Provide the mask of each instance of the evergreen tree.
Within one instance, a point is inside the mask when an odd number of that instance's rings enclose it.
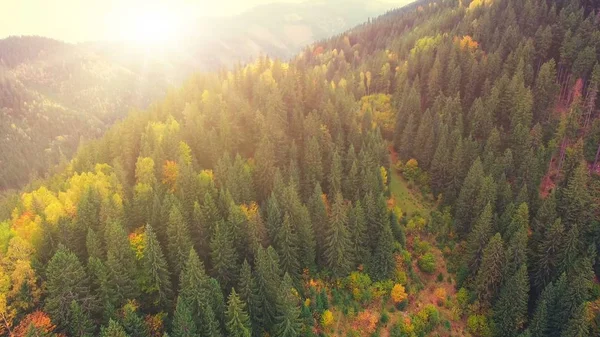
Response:
[[[473,206],[477,201],[476,199],[478,195],[480,186],[482,185],[484,178],[483,166],[481,161],[478,157],[470,168],[462,186],[456,205],[456,217],[457,231],[462,235],[469,233],[472,227],[472,224],[476,216],[473,212],[476,212]]]
[[[226,316],[226,324],[228,335],[234,337],[251,337],[251,327],[249,317],[245,310],[246,305],[239,297],[235,291],[235,289],[232,289],[230,294],[228,300],[227,310],[225,314]]]
[[[290,217],[288,213],[286,213],[283,218],[283,222],[275,233],[274,244],[280,258],[280,265],[283,271],[288,273],[295,278],[299,277],[299,267],[300,269],[299,261],[300,263],[298,252],[298,240],[297,235],[293,229]]]
[[[297,304],[297,301],[295,297],[292,293],[293,286],[292,285],[292,281],[288,274],[285,274],[281,283],[281,287],[278,294],[277,309],[277,315],[275,325],[273,330],[275,336],[288,337],[295,337],[300,336],[301,329],[300,308]]]
[[[180,274],[187,258],[192,245],[188,228],[184,218],[178,206],[173,205],[170,211],[167,226],[167,250],[171,268],[175,277]]]
[[[477,273],[475,281],[475,290],[477,297],[484,306],[489,304],[495,297],[502,282],[502,277],[505,264],[504,249],[504,245],[501,237],[499,233],[498,233],[492,237],[492,238],[484,250],[481,265]]]
[[[255,265],[255,283],[256,291],[254,300],[252,301],[253,307],[256,311],[258,326],[268,330],[272,327],[275,321],[278,290],[281,284],[281,272],[279,268],[277,254],[272,247],[265,249],[259,248]]]
[[[335,197],[331,210],[330,218],[325,240],[325,248],[324,253],[325,261],[325,265],[332,273],[335,277],[344,277],[349,271],[351,266],[350,263],[352,261],[351,248],[351,240],[347,225],[348,221],[347,214],[347,208],[340,192]]]
[[[467,263],[469,270],[474,271],[479,270],[484,250],[493,234],[492,229],[492,223],[493,217],[491,204],[488,203],[481,214],[467,240]]]
[[[515,274],[507,280],[500,293],[498,300],[494,306],[493,313],[497,336],[507,336],[505,337],[517,336],[524,325],[527,317],[528,302],[529,282],[526,265],[522,264]]]
[[[171,282],[167,262],[162,252],[160,245],[156,236],[150,225],[146,225],[144,240],[145,251],[143,258],[143,267],[147,278],[143,287],[143,290],[148,297],[149,305],[158,309],[165,307],[169,307],[172,296],[172,291]]]
[[[174,313],[172,326],[173,326],[171,334],[174,337],[190,337],[198,335],[198,331],[194,319],[192,315],[192,311],[182,296],[178,296],[176,303],[176,307]]]
[[[388,217],[388,221],[384,222],[379,234],[379,238],[373,256],[370,269],[370,273],[375,280],[383,280],[392,277],[396,267],[393,253],[394,249],[394,240]]]
[[[103,337],[129,337],[129,336],[125,331],[121,325],[117,322],[111,319],[110,319],[108,323],[108,326],[104,326],[101,328],[101,332],[100,336]]]
[[[210,281],[205,271],[203,264],[194,250],[190,248],[188,258],[180,276],[180,289],[179,296],[185,301],[195,320],[196,327],[202,330],[202,334],[207,337],[218,336],[220,328],[213,309],[209,303],[210,299],[209,293],[210,287]]]
[[[585,232],[588,226],[590,198],[588,190],[587,191],[588,177],[587,168],[580,163],[575,170],[572,176],[569,180],[566,187],[561,194],[560,201],[558,204],[561,217],[566,228],[569,229],[573,226],[578,226]]]
[[[564,235],[564,228],[561,223],[561,219],[557,219],[548,230],[547,230],[534,255],[533,282],[539,289],[543,289],[550,282],[559,275],[560,256],[563,249]]]
[[[137,308],[135,303],[129,302],[123,308],[122,318],[121,323],[124,329],[129,336],[134,337],[139,337],[148,336],[149,334],[148,328],[145,323],[143,319],[138,315]]]
[[[104,257],[104,252],[101,241],[97,234],[93,229],[89,228],[86,237],[86,242],[87,256],[100,259]]]
[[[336,195],[337,193],[341,193],[342,189],[342,178],[343,172],[342,161],[340,156],[337,150],[333,154],[331,162],[331,167],[330,167],[328,180],[329,186],[329,195]]]
[[[95,326],[88,313],[83,311],[81,307],[77,302],[78,301],[73,300],[70,305],[69,311],[69,315],[68,330],[70,336],[77,337],[89,337],[94,336],[95,332]]]
[[[106,267],[108,278],[108,285],[111,302],[115,308],[121,307],[127,299],[132,299],[137,298],[139,291],[136,277],[137,271],[135,257],[134,253],[131,248],[126,234],[124,230],[118,222],[114,222],[108,225],[107,229],[106,242],[110,243],[107,247],[107,256]]]
[[[83,311],[91,307],[93,299],[88,295],[90,294],[87,276],[85,270],[79,261],[76,255],[63,246],[60,247],[49,262],[46,271],[47,282],[46,280],[47,296],[45,303],[45,311],[49,313],[57,325],[60,329],[69,327],[71,303],[74,301]]]
[[[325,238],[328,219],[327,210],[323,197],[323,193],[319,184],[315,185],[313,193],[308,202],[308,207],[312,222],[315,233],[315,236],[317,244],[317,256],[319,265],[323,265],[324,257]]]
[[[351,254],[354,258],[354,264],[363,264],[369,261],[369,254],[367,238],[367,230],[365,214],[364,210],[359,199],[357,200],[355,206],[350,211],[348,219],[348,229],[350,233],[351,245],[352,245]]]
[[[230,228],[224,221],[219,221],[216,225],[214,233],[210,243],[211,253],[210,255],[213,269],[212,271],[223,288],[232,286],[235,282],[238,270],[237,254],[234,245]]]

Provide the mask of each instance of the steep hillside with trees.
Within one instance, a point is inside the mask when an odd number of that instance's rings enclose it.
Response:
[[[423,1],[390,13],[309,48],[288,63],[263,57],[228,71],[196,75],[164,99],[114,125],[101,139],[85,143],[64,170],[4,206],[8,219],[0,224],[0,327],[8,335],[129,336],[351,336],[597,336],[600,332],[600,259],[600,179],[598,163],[600,136],[597,96],[599,81],[600,23],[594,2],[530,0]]]

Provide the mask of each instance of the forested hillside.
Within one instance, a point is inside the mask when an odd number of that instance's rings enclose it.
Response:
[[[598,284],[600,236],[600,120],[596,101],[600,79],[600,21],[594,1],[500,0],[422,2],[389,13],[309,48],[288,63],[263,57],[228,71],[196,75],[164,99],[114,125],[101,139],[86,143],[62,172],[46,180],[38,189],[26,191],[0,209],[7,218],[0,226],[0,324],[5,335],[22,336],[375,336],[596,336],[600,334],[600,288]]]
[[[41,37],[11,37],[0,41],[0,153],[0,191],[22,187],[33,176],[42,176],[61,161],[66,163],[76,151],[81,139],[93,139],[99,137],[116,119],[121,118],[131,109],[137,107],[146,107],[151,101],[163,96],[169,82],[165,77],[134,72],[104,58],[84,47]]]
[[[193,32],[181,32],[170,45],[151,48],[131,42],[95,41],[73,44],[36,36],[11,37],[0,40],[0,132],[3,136],[0,140],[0,191],[20,188],[34,177],[44,177],[56,165],[71,159],[81,140],[88,140],[100,137],[116,120],[125,117],[130,109],[145,109],[150,102],[162,99],[170,86],[178,86],[193,73],[200,71],[215,71],[220,68],[251,60],[262,54],[288,59],[296,54],[306,45],[346,30],[372,16],[378,15],[394,5],[398,6],[413,0],[398,0],[395,4],[361,0],[345,1],[343,7],[337,0],[318,3],[289,3],[264,5],[235,16],[219,18],[204,18],[195,22]]]

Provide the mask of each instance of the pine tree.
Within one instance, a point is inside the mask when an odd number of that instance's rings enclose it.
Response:
[[[335,277],[344,277],[349,271],[351,266],[350,263],[352,260],[350,234],[347,225],[348,221],[347,214],[347,208],[340,192],[338,193],[332,206],[330,217],[325,239],[325,248],[324,253],[325,261],[325,265],[332,273]]]
[[[225,314],[226,316],[226,325],[229,336],[236,337],[251,337],[251,329],[250,320],[248,315],[245,311],[246,304],[241,300],[235,291],[235,289],[232,289],[230,294],[228,300],[227,310]]]
[[[502,277],[505,264],[504,249],[504,245],[501,237],[499,233],[498,233],[492,237],[492,238],[484,250],[480,269],[478,270],[475,281],[475,292],[478,298],[483,305],[488,305],[495,297],[502,281]]]
[[[150,225],[146,225],[144,240],[145,251],[143,258],[143,265],[144,271],[147,276],[143,289],[148,297],[149,304],[157,309],[169,307],[172,295],[172,289],[170,276],[168,268],[167,262],[162,252],[160,245],[156,236]]]
[[[126,233],[118,221],[108,225],[107,229],[106,242],[110,243],[107,247],[107,256],[106,267],[108,278],[108,283],[111,301],[115,308],[121,307],[127,299],[137,298],[139,291],[136,277],[137,271],[134,253],[131,248]]]
[[[167,226],[167,250],[170,264],[174,276],[179,275],[188,257],[189,252],[192,247],[188,226],[178,206],[173,205],[170,211]]]
[[[219,221],[216,225],[213,236],[210,243],[212,271],[223,288],[230,287],[234,284],[238,271],[238,257],[234,245],[231,231],[227,223],[223,221]]]
[[[522,264],[514,276],[508,278],[500,293],[498,300],[494,306],[493,313],[493,317],[497,331],[496,332],[498,336],[516,337],[524,325],[527,317],[528,302],[529,282],[526,265]]]
[[[182,296],[178,296],[172,324],[173,328],[171,334],[174,337],[192,337],[198,335],[196,324],[194,320],[192,315],[192,311]]]
[[[289,273],[294,279],[299,277],[300,262],[298,252],[298,238],[293,228],[289,214],[286,212],[283,218],[283,222],[275,233],[274,244],[280,258],[280,265],[283,271]]]
[[[89,295],[89,288],[87,276],[85,270],[75,254],[61,245],[49,262],[46,268],[46,280],[47,297],[45,303],[45,311],[50,315],[59,328],[65,328],[69,325],[70,319],[69,315],[71,306],[71,302],[75,301],[83,310],[91,307],[93,299]]]

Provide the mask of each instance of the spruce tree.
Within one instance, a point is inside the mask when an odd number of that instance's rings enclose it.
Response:
[[[258,326],[268,330],[272,327],[275,321],[278,290],[281,284],[281,272],[279,268],[277,254],[272,247],[265,249],[261,247],[258,252],[255,264],[255,278],[256,292],[253,302],[253,307],[256,311]]]
[[[481,265],[477,273],[475,281],[475,292],[482,305],[488,306],[495,297],[502,282],[503,271],[505,266],[504,247],[503,241],[499,233],[493,236],[487,246],[484,250]]]
[[[292,285],[292,281],[288,274],[285,274],[281,283],[281,287],[278,291],[277,310],[277,315],[273,331],[275,336],[288,337],[295,337],[300,336],[301,331],[300,308],[297,303],[296,297],[292,293],[293,286]]]
[[[336,149],[333,155],[331,162],[331,166],[329,172],[328,180],[329,186],[329,195],[336,195],[337,193],[341,193],[342,189],[342,181],[343,169],[341,157]]]
[[[481,160],[477,158],[469,170],[469,171],[460,190],[460,194],[456,203],[456,216],[457,231],[462,235],[468,234],[472,227],[472,223],[475,221],[476,217],[475,211],[473,205],[477,202],[477,198],[479,191],[484,179],[484,174]]]
[[[298,237],[292,225],[290,215],[286,212],[283,218],[283,222],[275,233],[274,244],[280,258],[280,265],[283,271],[289,273],[292,277],[297,279],[299,276],[300,263],[298,252]]]
[[[564,234],[564,228],[560,219],[556,219],[552,225],[544,234],[544,236],[538,246],[534,256],[533,281],[534,285],[539,289],[543,289],[548,284],[559,275],[560,257],[563,250]]]
[[[324,261],[324,255],[323,253],[325,245],[325,240],[328,218],[326,206],[323,197],[323,193],[319,184],[315,185],[313,193],[308,202],[308,206],[315,234],[317,245],[317,257],[319,265],[323,265]]]
[[[121,307],[127,299],[136,299],[139,293],[138,283],[136,278],[137,272],[135,257],[134,253],[130,247],[127,235],[119,222],[114,222],[108,225],[106,238],[107,246],[107,256],[106,267],[108,278],[108,283],[111,300],[115,308]]]
[[[144,272],[147,278],[145,280],[143,290],[147,297],[150,307],[160,310],[160,308],[169,307],[172,296],[172,289],[170,276],[168,268],[167,262],[162,252],[160,245],[156,236],[150,225],[146,225],[144,240],[145,248],[144,255],[142,259]]]
[[[246,305],[239,297],[232,287],[231,293],[228,298],[227,310],[225,314],[226,324],[228,336],[237,337],[251,337],[251,326],[249,317],[245,310]]]
[[[488,203],[483,210],[474,226],[473,230],[469,235],[467,242],[467,264],[470,271],[476,271],[479,269],[483,256],[484,250],[492,236],[493,235],[492,226],[493,217],[491,204]]]
[[[352,246],[351,251],[354,258],[353,263],[356,264],[364,264],[369,262],[369,253],[367,238],[367,230],[365,212],[359,199],[357,200],[355,205],[351,210],[348,219],[348,229],[350,233],[351,244]]]
[[[188,258],[180,276],[180,290],[179,294],[189,307],[195,320],[196,327],[202,330],[202,335],[207,337],[218,336],[220,332],[219,324],[215,316],[213,309],[210,304],[212,287],[210,285],[210,280],[205,271],[203,264],[194,250],[190,248]]]
[[[85,312],[77,302],[78,301],[73,300],[70,305],[69,311],[69,315],[68,330],[70,336],[77,337],[90,337],[94,336],[96,329],[94,323],[91,319],[89,313]]]
[[[393,253],[394,249],[394,239],[388,217],[388,220],[383,223],[379,234],[379,238],[372,259],[370,269],[370,273],[375,280],[384,280],[392,277],[396,267]]]
[[[125,331],[123,327],[116,321],[112,319],[110,319],[107,326],[103,326],[101,329],[101,333],[100,336],[103,337],[130,337]]]
[[[178,296],[176,303],[176,307],[174,313],[172,327],[171,336],[176,337],[192,337],[198,335],[198,331],[194,319],[192,315],[192,311],[182,296]]]
[[[142,317],[138,314],[136,305],[130,301],[123,307],[122,312],[122,316],[121,323],[124,329],[129,336],[134,337],[143,337],[149,335],[148,327]]]
[[[496,329],[497,336],[516,337],[524,325],[527,319],[529,283],[526,264],[522,264],[516,273],[506,281],[500,293],[498,300],[494,306],[493,311],[493,317]]]
[[[234,246],[231,230],[229,225],[223,221],[219,221],[216,225],[213,236],[210,243],[212,271],[219,282],[223,289],[234,285],[238,271],[237,253]]]
[[[179,275],[188,257],[189,252],[192,247],[189,230],[184,218],[179,207],[175,205],[173,205],[169,214],[167,226],[167,250],[171,268],[175,277]]]
[[[328,270],[330,270],[335,277],[344,277],[350,270],[352,258],[352,244],[348,227],[347,207],[340,192],[338,193],[331,207],[331,213],[325,239],[325,251],[324,249],[325,264]]]

